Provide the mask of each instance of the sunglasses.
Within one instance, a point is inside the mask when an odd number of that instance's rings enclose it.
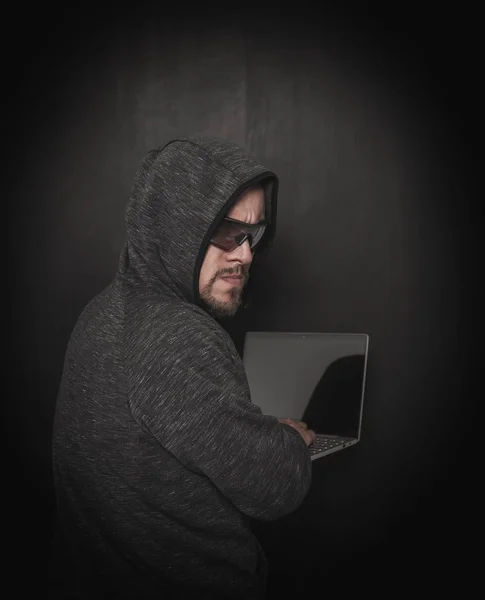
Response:
[[[251,250],[253,251],[262,238],[267,225],[266,223],[261,223],[253,225],[225,217],[212,236],[211,243],[227,252],[231,252],[248,240]]]

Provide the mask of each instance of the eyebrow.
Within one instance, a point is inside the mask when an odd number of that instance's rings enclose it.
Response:
[[[255,223],[251,223],[239,220],[232,217],[226,217],[241,224],[255,226],[260,225],[267,224],[267,223],[263,217],[263,219],[258,221]]]

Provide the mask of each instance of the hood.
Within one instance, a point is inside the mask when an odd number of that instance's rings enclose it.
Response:
[[[255,258],[266,252],[274,239],[276,222],[278,177],[248,155],[244,149],[232,143],[213,137],[178,138],[149,152],[142,162],[135,176],[125,214],[126,242],[120,258],[119,273],[132,283],[149,287],[188,302],[199,304],[199,273],[212,233],[245,188],[257,182],[264,186],[266,206],[265,217],[269,224]]]

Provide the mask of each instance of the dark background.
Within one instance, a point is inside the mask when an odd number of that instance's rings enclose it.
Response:
[[[480,480],[473,431],[481,389],[473,390],[469,381],[478,368],[473,351],[479,323],[474,317],[479,231],[478,173],[479,75],[475,14],[427,11],[424,4],[398,12],[290,12],[260,6],[229,12],[140,10],[132,14],[89,7],[17,15],[9,24],[15,34],[3,50],[3,179],[8,217],[8,284],[10,307],[9,392],[5,400],[4,438],[7,442],[4,492],[12,534],[10,560],[23,577],[46,564],[54,502],[50,462],[51,425],[65,347],[71,330],[84,304],[107,284],[115,272],[124,237],[124,207],[137,166],[148,150],[180,135],[213,134],[237,142],[280,176],[278,228],[273,251],[255,280],[253,304],[227,326],[239,349],[247,329],[365,332],[371,336],[362,443],[314,464],[314,485],[302,508],[278,522],[254,524],[271,562],[270,590],[363,590],[387,594],[418,589],[465,589],[476,576],[473,546],[477,532],[477,484]]]

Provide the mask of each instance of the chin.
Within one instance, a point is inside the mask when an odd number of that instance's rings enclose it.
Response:
[[[201,297],[201,299],[205,309],[209,313],[216,318],[221,319],[234,317],[238,311],[242,303],[240,293],[237,298],[233,297],[229,300],[218,299],[213,296],[207,297]]]

